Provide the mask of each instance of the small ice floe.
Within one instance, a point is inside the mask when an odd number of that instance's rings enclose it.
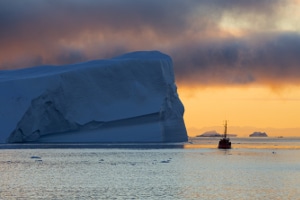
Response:
[[[29,158],[34,159],[41,159],[41,157],[37,156],[32,156]]]
[[[42,160],[40,156],[32,156],[29,158],[34,159],[35,159],[35,162],[42,162]]]
[[[153,164],[157,164],[157,160],[153,160],[152,163]]]
[[[13,162],[11,161],[0,161],[0,164],[3,164],[1,163],[5,164],[4,163],[9,164]]]
[[[162,161],[159,163],[170,163],[170,160],[164,160],[166,161]]]

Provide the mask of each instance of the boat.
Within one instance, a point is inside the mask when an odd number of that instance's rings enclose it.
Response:
[[[224,134],[222,139],[220,139],[218,146],[219,149],[231,149],[231,145],[230,138],[227,137],[227,120],[225,120],[224,129]]]

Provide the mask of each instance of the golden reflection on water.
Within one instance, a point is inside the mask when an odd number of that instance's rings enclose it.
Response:
[[[300,149],[300,138],[283,139],[275,138],[254,138],[256,139],[250,138],[234,138],[231,140],[232,144],[232,149],[290,149],[294,149],[295,150]],[[217,148],[218,146],[219,138],[190,138],[188,143],[184,144],[183,148],[186,149],[192,149],[211,148]]]
[[[296,145],[285,145],[267,144],[236,144],[232,143],[232,149],[291,149],[300,150],[300,146]],[[214,144],[187,144],[183,145],[183,148],[186,149],[194,149],[211,148],[217,148],[218,144],[218,143]]]
[[[238,138],[232,138],[233,149],[228,150],[216,149],[219,138],[207,139],[199,138],[191,140],[183,146],[189,150],[182,149],[181,145],[171,144],[160,145],[156,148],[152,145],[148,145],[148,149],[139,145],[133,149],[131,144],[126,148],[104,148],[24,149],[5,149],[0,151],[0,199],[299,199],[300,193],[298,188],[300,184],[300,150],[276,150],[275,148],[299,148],[299,140],[250,139]],[[257,148],[269,148],[267,150]]]

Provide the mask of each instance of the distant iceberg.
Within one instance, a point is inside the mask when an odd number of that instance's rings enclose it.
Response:
[[[196,136],[197,137],[221,137],[224,135],[220,133],[219,133],[215,130],[210,130],[212,131],[207,131],[201,134]],[[237,134],[227,134],[228,137],[237,137]]]
[[[250,137],[268,137],[268,135],[264,132],[253,132],[253,133],[248,136]]]
[[[207,131],[201,134],[202,135],[198,135],[195,137],[221,137],[222,135],[221,134],[216,132],[217,131],[213,130],[211,131]]]
[[[178,96],[175,81],[172,61],[170,57],[157,51],[143,51],[130,53],[107,60],[99,60],[63,66],[43,66],[17,70],[10,70],[0,71],[0,119],[1,123],[0,132],[0,143],[23,143],[27,142],[46,143],[85,142],[180,142],[187,141],[187,134],[183,118],[184,108]]]

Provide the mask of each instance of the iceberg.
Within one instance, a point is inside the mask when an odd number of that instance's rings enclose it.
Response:
[[[250,137],[268,137],[268,136],[265,132],[261,132],[257,131],[258,132],[253,132],[253,133],[248,136]]]
[[[187,134],[183,118],[184,107],[178,96],[171,57],[158,51],[140,51],[126,54],[106,60],[97,60],[62,66],[41,66],[15,70],[0,70],[0,119],[1,123],[0,132],[0,143],[58,143],[123,142],[182,142],[187,141]]]
[[[222,135],[221,134],[216,132],[217,131],[213,130],[211,131],[207,131],[201,134],[202,135],[198,135],[195,137],[221,137]]]
[[[223,135],[219,133],[215,130],[210,130],[212,131],[207,131],[201,134],[196,136],[197,137],[222,137]],[[228,137],[237,137],[237,134],[227,134]]]

